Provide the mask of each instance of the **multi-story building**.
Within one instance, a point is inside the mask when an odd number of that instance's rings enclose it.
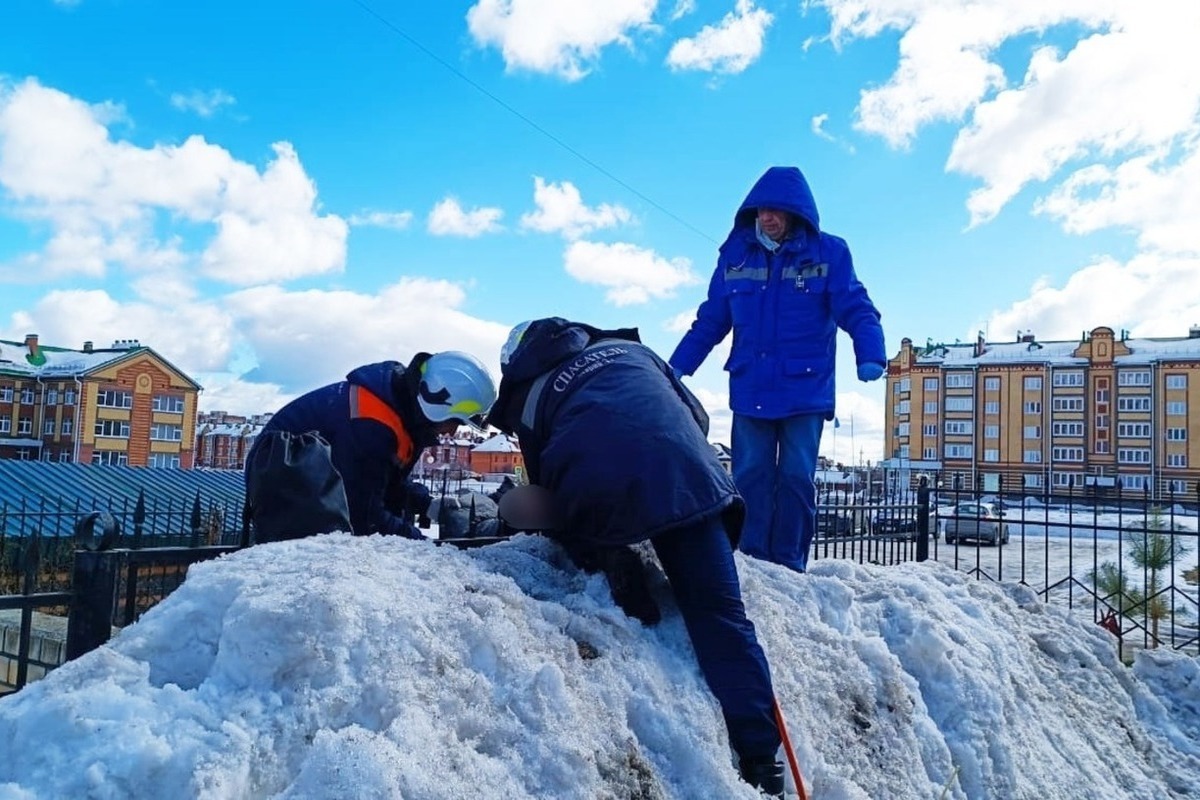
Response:
[[[1021,335],[1016,342],[992,343],[980,338],[972,344],[913,346],[911,339],[902,340],[900,352],[889,362],[887,379],[885,467],[909,475],[938,473],[943,485],[1033,493],[1053,492],[1084,486],[1147,490],[1158,496],[1196,492],[1200,469],[1200,326],[1193,326],[1185,338],[1135,338],[1102,326],[1083,334],[1080,340],[1039,342],[1032,334]]]
[[[512,474],[524,476],[524,460],[518,444],[514,438],[501,434],[497,434],[474,446],[470,452],[470,464],[473,471],[480,474]]]
[[[157,353],[133,340],[119,340],[107,349],[95,349],[90,341],[79,350],[41,345],[37,334],[28,334],[23,342],[0,341],[0,458],[184,468],[193,467],[195,416],[199,385]]]
[[[224,411],[199,412],[197,420],[195,466],[222,469],[244,470],[246,457],[257,436],[272,414],[261,414],[248,417],[230,414]]]

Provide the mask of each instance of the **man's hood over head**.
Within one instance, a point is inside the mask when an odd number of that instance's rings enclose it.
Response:
[[[758,208],[768,208],[785,211],[798,218],[814,232],[819,232],[819,216],[812,192],[802,172],[796,167],[775,166],[768,169],[753,186],[735,215],[734,231],[745,228],[754,229]]]

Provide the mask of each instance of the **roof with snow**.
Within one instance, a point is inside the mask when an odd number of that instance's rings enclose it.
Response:
[[[520,452],[519,446],[512,440],[502,434],[498,434],[472,448],[472,452],[489,453],[515,453]]]
[[[0,374],[47,378],[82,376],[142,354],[149,353],[168,366],[181,377],[200,388],[192,379],[151,348],[142,345],[135,340],[118,340],[108,349],[75,350],[34,343],[0,340]]]
[[[1047,364],[1055,366],[1086,366],[1089,359],[1073,355],[1082,343],[1078,340],[1041,342],[1034,340],[1000,343],[988,342],[983,345],[983,353],[976,355],[976,345],[972,343],[932,344],[917,349],[917,364],[941,364],[944,368],[985,366],[994,363],[1018,363]],[[1131,353],[1115,356],[1116,365],[1143,365],[1161,361],[1200,360],[1200,337],[1180,337],[1176,338],[1128,338],[1114,340],[1130,349]]]

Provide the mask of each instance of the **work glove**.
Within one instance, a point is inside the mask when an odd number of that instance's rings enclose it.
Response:
[[[860,381],[869,382],[877,380],[883,376],[885,369],[883,365],[876,363],[869,362],[858,365],[857,370],[857,375]]]

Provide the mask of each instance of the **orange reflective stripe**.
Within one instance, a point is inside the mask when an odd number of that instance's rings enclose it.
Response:
[[[411,464],[414,455],[412,440],[406,431],[398,414],[379,397],[364,387],[353,384],[350,396],[350,415],[352,419],[370,419],[380,422],[392,430],[396,439],[396,456],[403,465]]]

